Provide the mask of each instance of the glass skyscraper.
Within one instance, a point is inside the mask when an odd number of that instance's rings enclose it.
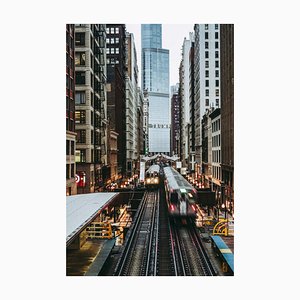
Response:
[[[161,153],[170,154],[170,110],[169,87],[169,50],[162,49],[162,28],[161,24],[142,24],[141,30],[142,34],[142,89],[148,91],[149,99],[149,153]]]

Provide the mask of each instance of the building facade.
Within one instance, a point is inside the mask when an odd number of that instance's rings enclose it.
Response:
[[[172,94],[171,103],[171,155],[179,154],[179,149],[180,143],[179,145],[180,135],[180,110],[179,93],[178,95],[179,89],[179,84],[175,85],[177,86],[172,86],[171,89],[171,96]]]
[[[126,39],[125,24],[106,24],[106,44],[107,66],[107,108],[109,121],[111,130],[115,131],[118,135],[117,144],[118,152],[117,156],[118,162],[118,178],[121,179],[126,173],[126,69]]]
[[[195,72],[194,76],[195,84],[195,153],[196,159],[199,163],[199,169],[201,169],[202,159],[202,137],[201,120],[203,116],[209,108],[216,108],[221,107],[220,99],[221,95],[220,76],[220,43],[219,24],[195,24],[194,28],[195,36]]]
[[[221,103],[222,103],[221,110],[221,140],[222,148],[221,152],[222,160],[221,166],[222,174],[222,178],[224,186],[224,197],[222,200],[228,210],[233,214],[234,210],[234,24],[222,24],[220,30],[221,54],[221,86],[222,90]]]
[[[66,24],[66,195],[72,195],[77,194],[77,187],[75,177],[76,172],[75,155],[76,140],[75,123],[75,62],[74,58],[75,48],[75,29],[74,24]]]
[[[221,113],[220,108],[217,108],[212,111],[209,116],[211,120],[211,164],[212,186],[212,190],[219,192],[221,192],[221,182],[222,178],[221,169]]]
[[[75,118],[77,139],[76,140],[76,160],[77,174],[80,179],[78,187],[78,193],[87,193],[100,191],[107,176],[106,172],[107,166],[107,143],[106,88],[106,56],[105,49],[106,29],[104,24],[75,24],[75,68],[76,72],[75,83],[75,103],[76,107]]]
[[[183,167],[189,168],[189,161],[190,139],[189,135],[190,131],[190,51],[194,37],[192,32],[191,34],[190,32],[189,39],[185,38],[182,47],[182,58],[180,68],[180,79],[179,77],[180,85],[180,89],[181,95],[180,93],[181,103],[181,151],[182,155],[181,159]]]
[[[141,24],[142,48],[142,90],[147,90],[149,98],[149,153],[154,154],[159,153],[170,154],[170,110],[169,87],[169,50],[162,49],[162,28],[161,24]]]
[[[133,34],[126,32],[127,58],[127,63],[126,86],[126,173],[129,177],[133,175],[138,157],[138,104],[139,100],[138,87],[138,74],[137,57]]]

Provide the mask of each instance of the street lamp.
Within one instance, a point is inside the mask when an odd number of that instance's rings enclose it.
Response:
[[[226,207],[224,203],[222,203],[221,207],[223,211],[224,209],[224,215],[226,220],[227,215],[226,212]]]

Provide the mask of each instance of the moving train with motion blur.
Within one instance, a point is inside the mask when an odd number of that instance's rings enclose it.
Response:
[[[160,180],[159,176],[160,172],[160,167],[158,164],[154,164],[149,167],[145,173],[145,187],[148,189],[154,189],[159,188]]]
[[[176,217],[190,217],[195,218],[197,212],[196,207],[197,209],[196,202],[197,192],[195,188],[179,173],[175,169],[171,167],[164,167],[165,190],[166,194],[166,200],[167,202],[169,215]]]

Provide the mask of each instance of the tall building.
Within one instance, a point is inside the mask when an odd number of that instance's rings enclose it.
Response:
[[[190,144],[189,146],[190,139],[189,135],[190,129],[190,52],[192,44],[194,38],[192,33],[189,34],[189,39],[185,38],[182,47],[182,57],[180,69],[180,89],[181,95],[180,93],[181,101],[181,150],[182,156],[181,158],[183,167],[188,167],[189,160]]]
[[[162,49],[162,28],[161,24],[141,24],[142,50],[142,90],[147,90],[149,97],[149,153],[154,154],[159,153],[170,154],[170,110],[169,87],[169,50]]]
[[[80,179],[78,187],[78,193],[86,193],[95,192],[101,190],[106,179],[107,159],[107,139],[106,92],[106,56],[105,49],[106,29],[104,24],[77,24],[75,27],[75,68],[76,72],[75,83],[75,99],[76,111],[75,116],[77,140],[76,141],[76,162],[77,174]]]
[[[126,174],[126,76],[126,39],[125,24],[106,24],[106,43],[107,65],[107,99],[108,103],[107,107],[109,120],[110,124],[110,128],[118,134],[117,141],[118,155],[117,153],[118,165],[118,170],[117,170],[119,178],[120,178]]]
[[[171,155],[177,154],[178,156],[179,152],[179,148],[180,132],[180,104],[178,92],[179,92],[179,84],[178,84],[174,86],[171,86],[171,96],[172,94],[171,103]]]
[[[74,24],[66,24],[66,195],[73,195],[77,193],[77,188],[75,180],[76,167],[75,162],[76,133],[75,132],[75,84],[74,79],[75,75],[75,67],[74,56],[75,44],[74,39],[75,35]]]
[[[143,136],[144,144],[143,146],[144,152],[143,154],[148,155],[149,149],[149,96],[147,91],[143,91],[143,132],[144,138]]]
[[[126,171],[128,176],[131,176],[134,171],[138,156],[138,103],[139,99],[138,88],[138,74],[137,57],[133,34],[126,32],[127,58],[126,88]]]
[[[220,98],[221,94],[220,79],[220,47],[219,24],[195,24],[194,28],[195,36],[195,68],[194,78],[195,82],[195,151],[196,161],[199,162],[199,169],[201,169],[202,159],[202,137],[201,120],[203,116],[209,108],[216,108],[221,107]]]
[[[228,210],[233,214],[234,206],[234,24],[222,24],[220,29],[221,57],[221,87],[222,91],[221,100],[221,142],[222,146],[221,155],[221,162],[222,180],[224,184],[224,197],[223,202]]]

